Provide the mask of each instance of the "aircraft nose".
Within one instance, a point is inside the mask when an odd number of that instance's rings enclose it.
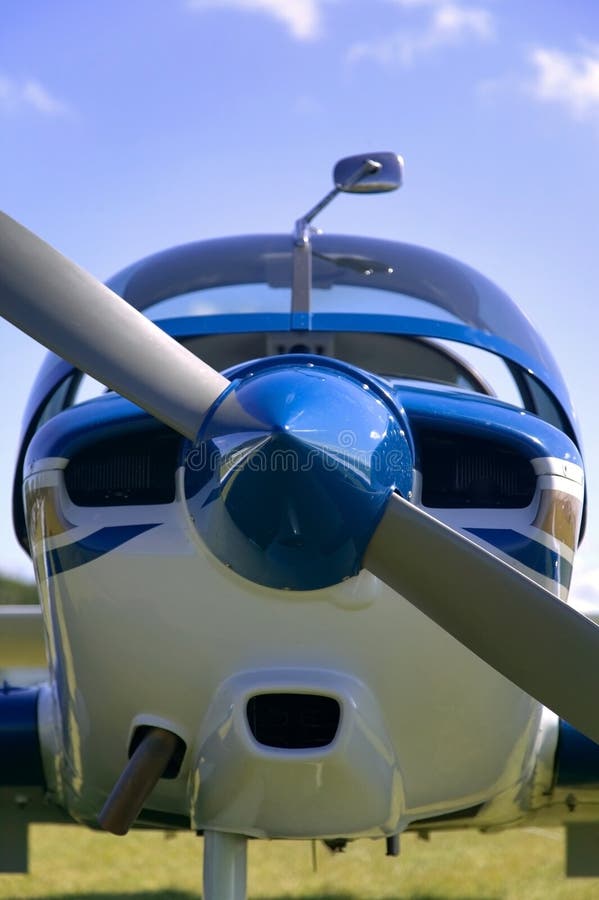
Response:
[[[185,494],[188,511],[201,538],[218,559],[241,575],[257,583],[278,589],[311,590],[334,584],[359,572],[363,553],[380,518],[390,492],[396,490],[408,498],[412,488],[413,466],[412,442],[405,414],[375,379],[346,364],[315,357],[311,361],[302,355],[263,360],[240,371],[226,396],[208,414],[196,443],[185,448]]]

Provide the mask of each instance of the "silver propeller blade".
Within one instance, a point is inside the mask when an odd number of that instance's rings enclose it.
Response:
[[[0,315],[69,362],[140,406],[160,420],[191,439],[195,439],[201,421],[206,411],[229,384],[228,380],[178,344],[144,316],[91,276],[8,216],[0,212]]]
[[[599,744],[599,627],[530,579],[465,537],[395,494],[390,498],[383,517],[366,551],[363,565],[483,660],[523,690],[551,709]]]

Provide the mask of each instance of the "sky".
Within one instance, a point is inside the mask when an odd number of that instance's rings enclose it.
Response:
[[[1,208],[102,280],[146,254],[192,240],[252,232],[290,231],[295,220],[329,190],[332,164],[343,155],[389,149],[405,157],[405,183],[399,193],[361,199],[343,195],[321,217],[318,224],[329,232],[361,233],[424,245],[457,257],[483,272],[506,290],[543,333],[565,376],[581,423],[588,479],[590,521],[574,575],[577,596],[599,603],[599,318],[596,293],[599,282],[599,5],[593,0],[179,0],[52,0],[2,0],[0,7],[0,134]],[[45,351],[0,319],[1,424],[0,571],[31,578],[31,564],[12,536],[10,495],[23,408]]]

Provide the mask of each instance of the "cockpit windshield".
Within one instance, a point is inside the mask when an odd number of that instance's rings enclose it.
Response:
[[[301,351],[334,356],[391,379],[418,379],[503,396],[487,378],[486,368],[479,368],[477,355],[500,360],[507,375],[504,381],[526,409],[536,413],[575,437],[575,419],[565,384],[547,346],[515,304],[489,280],[471,268],[444,255],[412,245],[355,236],[314,235],[312,239],[312,286],[309,310],[297,311],[292,299],[294,239],[286,235],[257,235],[204,241],[172,248],[133,264],[109,281],[109,287],[218,369],[259,356]],[[41,371],[32,396],[29,420],[72,369],[51,353]]]
[[[352,236],[314,235],[313,243],[311,316],[359,315],[361,330],[381,330],[381,317],[395,320],[394,332],[461,340],[517,359],[543,379],[564,385],[550,351],[525,316],[503,291],[475,270],[451,258],[428,249],[394,242]],[[270,314],[289,314],[291,307],[293,241],[286,235],[258,235],[189,244],[154,255],[126,269],[109,282],[109,286],[139,309],[155,308],[151,316],[159,319],[175,315]],[[325,319],[317,323],[310,319],[307,328],[327,328]]]
[[[265,284],[246,284],[213,287],[180,295],[160,302],[146,311],[149,317],[156,320],[178,316],[199,316],[240,313],[279,313],[288,311],[290,304],[290,287],[275,287]],[[342,310],[346,313],[364,313],[372,315],[385,315],[394,314],[414,318],[460,323],[460,319],[454,314],[428,301],[393,292],[390,296],[387,291],[371,286],[366,282],[364,286],[333,284],[326,288],[314,286],[311,293],[311,309],[313,313],[336,313]]]

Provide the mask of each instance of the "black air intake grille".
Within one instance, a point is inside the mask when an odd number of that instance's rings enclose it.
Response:
[[[308,749],[328,746],[333,740],[338,730],[340,718],[340,705],[334,698],[318,695],[295,693],[271,693],[258,695],[249,700],[247,706],[247,716],[250,729],[254,737],[259,743],[272,748],[289,749]]]
[[[528,506],[532,500],[536,486],[535,473],[529,461],[510,448],[498,446],[494,441],[462,435],[452,435],[443,433],[425,432],[420,435],[420,448],[422,479],[422,501],[425,506],[440,508],[520,508]]]
[[[175,433],[162,432],[144,432],[102,440],[74,455],[65,469],[65,482],[67,491],[73,503],[82,506],[112,506],[161,504],[173,502],[175,495],[175,475],[181,438]]]

